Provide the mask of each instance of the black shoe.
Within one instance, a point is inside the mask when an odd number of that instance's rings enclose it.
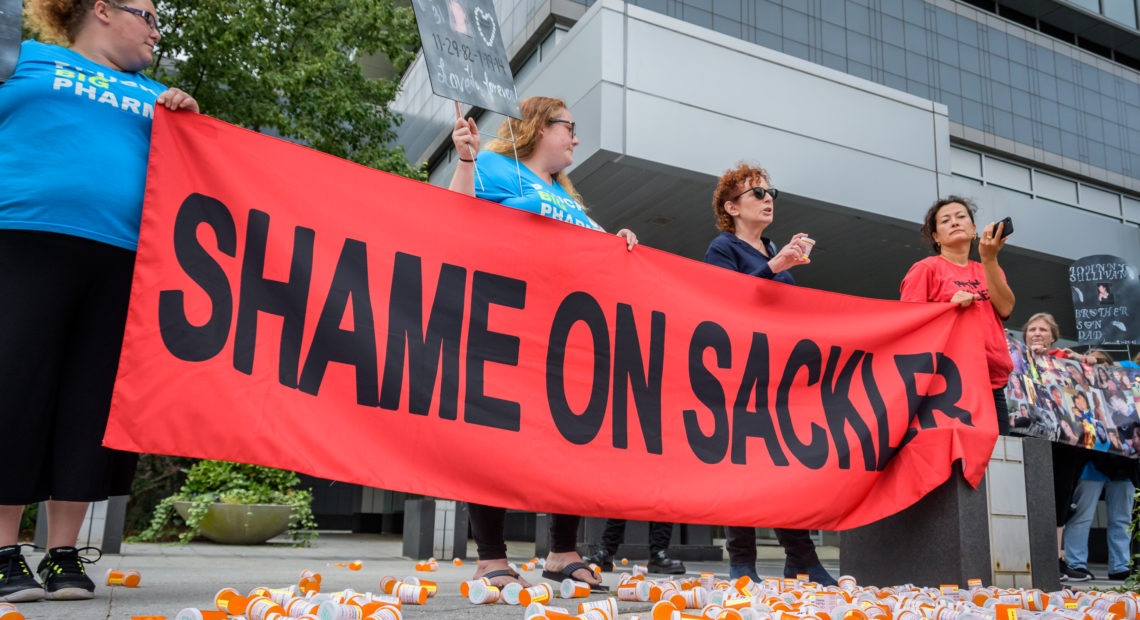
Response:
[[[831,586],[836,586],[839,584],[821,564],[817,562],[814,566],[808,567],[794,567],[785,563],[784,572],[784,578],[795,578],[799,575],[803,574],[807,574],[810,580],[824,587]]]
[[[1089,581],[1095,578],[1086,568],[1076,568],[1068,566],[1066,562],[1062,559],[1060,562],[1059,569],[1061,573],[1061,580],[1068,582],[1080,582]]]
[[[648,573],[676,575],[685,574],[686,570],[684,565],[681,561],[670,558],[665,550],[652,552],[648,564]]]
[[[58,547],[49,550],[39,564],[37,571],[44,584],[47,600],[85,600],[93,598],[95,586],[92,580],[86,575],[83,563],[95,563],[101,556],[101,550],[90,546],[80,549],[73,547]],[[93,560],[79,555],[79,551],[90,550],[99,551],[99,556]]]
[[[43,586],[35,579],[20,551],[21,544],[0,547],[0,602],[8,602],[12,603],[37,601],[43,599],[45,595]]]
[[[1064,558],[1059,558],[1059,582],[1065,582],[1069,581],[1068,570],[1069,570],[1066,562]]]
[[[1131,571],[1123,571],[1117,572],[1109,573],[1108,578],[1109,580],[1118,581],[1123,581],[1128,579],[1132,575]]]
[[[587,564],[594,564],[598,566],[602,572],[612,572],[614,569],[614,559],[612,554],[607,553],[601,549],[597,549],[596,551],[587,556],[583,557],[583,562]]]

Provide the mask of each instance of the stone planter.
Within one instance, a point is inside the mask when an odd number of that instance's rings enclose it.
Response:
[[[260,544],[288,530],[292,508],[287,505],[259,504],[233,504],[213,503],[198,527],[202,535],[212,541],[225,544]],[[187,516],[192,502],[174,502],[174,508],[184,520]]]

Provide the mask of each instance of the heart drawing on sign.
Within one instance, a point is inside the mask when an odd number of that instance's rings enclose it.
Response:
[[[481,38],[487,47],[491,47],[495,39],[497,28],[494,18],[492,14],[484,11],[481,7],[476,7],[474,11],[475,21],[476,27]]]

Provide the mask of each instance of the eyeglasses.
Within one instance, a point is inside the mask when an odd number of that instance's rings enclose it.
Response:
[[[559,123],[567,125],[569,129],[571,137],[572,138],[576,137],[575,129],[576,127],[576,123],[572,121],[567,120],[558,118],[552,118],[548,120],[548,123]]]
[[[137,16],[143,19],[150,28],[156,32],[160,31],[160,25],[157,17],[154,13],[144,10],[111,2],[107,3],[116,8]]]
[[[779,192],[776,188],[766,188],[757,186],[748,189],[738,195],[733,197],[732,200],[736,200],[749,193],[750,191],[759,200],[763,200],[767,195],[771,195],[772,199],[774,200],[778,198]]]

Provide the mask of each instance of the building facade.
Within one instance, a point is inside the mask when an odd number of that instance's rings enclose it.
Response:
[[[1000,259],[1019,302],[1007,327],[1016,328],[1035,311],[1050,311],[1061,321],[1063,335],[1076,335],[1066,269],[1072,260],[1092,254],[1113,254],[1140,266],[1140,37],[1134,0],[1033,1],[881,0],[596,0],[499,0],[495,5],[521,97],[540,93],[565,99],[577,122],[580,141],[571,175],[597,221],[607,228],[631,227],[644,244],[699,260],[715,231],[710,199],[718,174],[743,159],[767,167],[781,193],[770,235],[780,244],[801,230],[817,240],[812,263],[795,271],[801,285],[868,297],[897,298],[899,282],[911,264],[929,253],[917,234],[922,214],[939,195],[962,194],[979,203],[979,224],[1011,216],[1017,227]],[[422,57],[405,75],[396,108],[405,116],[400,138],[412,159],[429,163],[432,183],[446,186],[456,160],[448,138],[454,119],[453,103],[432,95]],[[485,136],[493,134],[502,119],[497,115],[472,109]]]

